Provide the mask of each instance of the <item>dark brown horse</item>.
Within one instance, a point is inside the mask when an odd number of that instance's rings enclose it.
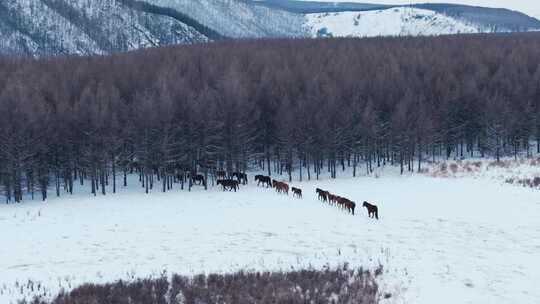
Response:
[[[346,205],[349,200],[343,197],[341,197],[337,196],[336,199],[337,206],[342,209],[345,209],[346,207]]]
[[[332,193],[328,193],[328,196],[327,194],[329,204],[333,204],[337,205],[340,198],[339,196],[331,194]]]
[[[217,180],[217,185],[221,185],[223,187],[223,191],[224,191],[228,188],[229,192],[230,191],[234,190],[236,193],[236,191],[239,187],[239,182],[235,180],[229,179],[219,179],[221,180]]]
[[[318,199],[324,202],[327,202],[328,200],[329,191],[325,191],[319,188],[316,188],[316,192],[318,195]]]
[[[355,214],[355,210],[356,204],[354,202],[347,199],[346,200],[344,203],[344,208],[353,215]]]
[[[302,190],[298,188],[292,187],[291,189],[293,193],[293,197],[303,198],[302,197]]]
[[[363,203],[363,207],[365,207],[368,211],[368,216],[371,218],[375,217],[378,221],[378,207],[375,205],[369,204],[368,202],[364,201]]]
[[[267,187],[271,187],[272,185],[272,181],[271,177],[262,175],[256,175],[255,177],[255,181],[257,181],[257,186],[258,186],[262,183],[264,187],[265,183]]]

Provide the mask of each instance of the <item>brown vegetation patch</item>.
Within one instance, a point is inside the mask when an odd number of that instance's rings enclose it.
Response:
[[[391,293],[381,293],[375,279],[382,274],[382,266],[373,272],[358,269],[354,270],[344,266],[337,269],[311,270],[304,270],[289,272],[245,272],[241,271],[233,274],[220,274],[200,275],[193,277],[173,275],[171,281],[165,276],[158,279],[147,279],[130,282],[120,281],[104,285],[86,284],[79,287],[68,293],[61,293],[51,301],[36,299],[30,302],[23,301],[20,303],[43,304],[94,304],[98,303],[133,304],[159,304],[232,303],[236,304],[253,303],[355,303],[373,304],[378,303],[380,299],[392,297]]]

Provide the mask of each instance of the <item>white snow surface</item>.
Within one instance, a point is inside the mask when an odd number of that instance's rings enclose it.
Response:
[[[189,193],[178,189],[165,193],[156,192],[146,196],[133,179],[130,187],[114,195],[92,197],[84,193],[58,199],[51,198],[47,203],[33,202],[0,206],[0,303],[13,303],[22,297],[45,293],[49,296],[63,288],[68,290],[83,282],[107,282],[119,279],[158,276],[164,271],[189,275],[204,272],[229,272],[241,269],[260,270],[285,270],[348,263],[352,266],[372,269],[383,264],[382,289],[395,295],[387,303],[540,303],[540,269],[539,265],[540,237],[540,191],[506,184],[498,177],[508,169],[491,168],[484,174],[456,177],[431,177],[427,174],[400,176],[390,169],[368,176],[354,178],[343,176],[335,180],[295,182],[290,184],[303,188],[304,198],[300,200],[254,185],[252,181],[238,192],[223,192],[214,186],[208,192],[196,187]],[[357,201],[357,215],[353,216],[318,201],[314,190],[316,186]],[[369,219],[360,204],[364,199],[379,205],[380,221]],[[518,170],[522,174],[540,174],[538,167],[525,166]]]
[[[400,36],[437,35],[467,33],[477,33],[490,31],[489,29],[449,17],[430,10],[419,9],[406,7],[360,12],[348,12],[328,13],[306,14],[305,28],[314,36],[322,36],[328,34],[334,37],[364,37],[387,36]]]
[[[395,4],[408,5],[418,3],[433,3],[456,4],[496,8],[504,8],[519,11],[540,20],[540,1],[534,0],[423,0],[419,1],[403,0],[335,0],[331,2],[356,2],[365,3],[384,4],[397,5]],[[311,1],[326,2],[329,0],[301,0],[304,1]]]

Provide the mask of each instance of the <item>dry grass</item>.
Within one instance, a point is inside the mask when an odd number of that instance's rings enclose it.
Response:
[[[515,184],[520,185],[524,187],[540,189],[540,177],[536,176],[538,177],[528,178],[512,178],[506,179],[505,183],[511,184]]]
[[[239,272],[232,274],[220,274],[200,275],[193,277],[174,275],[170,280],[165,276],[158,279],[149,279],[126,282],[121,281],[103,285],[85,284],[68,293],[61,293],[51,301],[40,299],[35,299],[29,302],[23,300],[19,303],[44,304],[103,304],[107,303],[126,304],[195,304],[227,303],[236,304],[261,303],[288,303],[292,304],[309,303],[355,303],[372,304],[379,303],[382,298],[387,299],[393,296],[389,293],[381,293],[376,282],[376,277],[382,274],[382,266],[373,272],[365,271],[361,269],[351,269],[344,266],[337,269],[311,270],[304,270],[289,272]]]
[[[471,176],[479,175],[486,172],[495,170],[507,176],[513,176],[522,174],[521,170],[525,167],[540,167],[540,157],[538,158],[522,158],[517,160],[513,159],[504,159],[498,162],[496,161],[464,161],[462,160],[443,162],[444,163],[432,164],[420,173],[426,174],[432,177],[448,177]]]

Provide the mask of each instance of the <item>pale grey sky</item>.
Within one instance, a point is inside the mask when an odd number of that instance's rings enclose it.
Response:
[[[357,2],[366,3],[389,4],[399,4],[422,3],[451,3],[480,6],[500,8],[505,8],[519,11],[534,17],[540,19],[540,0],[417,0],[410,1],[412,0],[333,0],[335,2]],[[320,1],[331,2],[332,0],[310,0],[313,1]]]

